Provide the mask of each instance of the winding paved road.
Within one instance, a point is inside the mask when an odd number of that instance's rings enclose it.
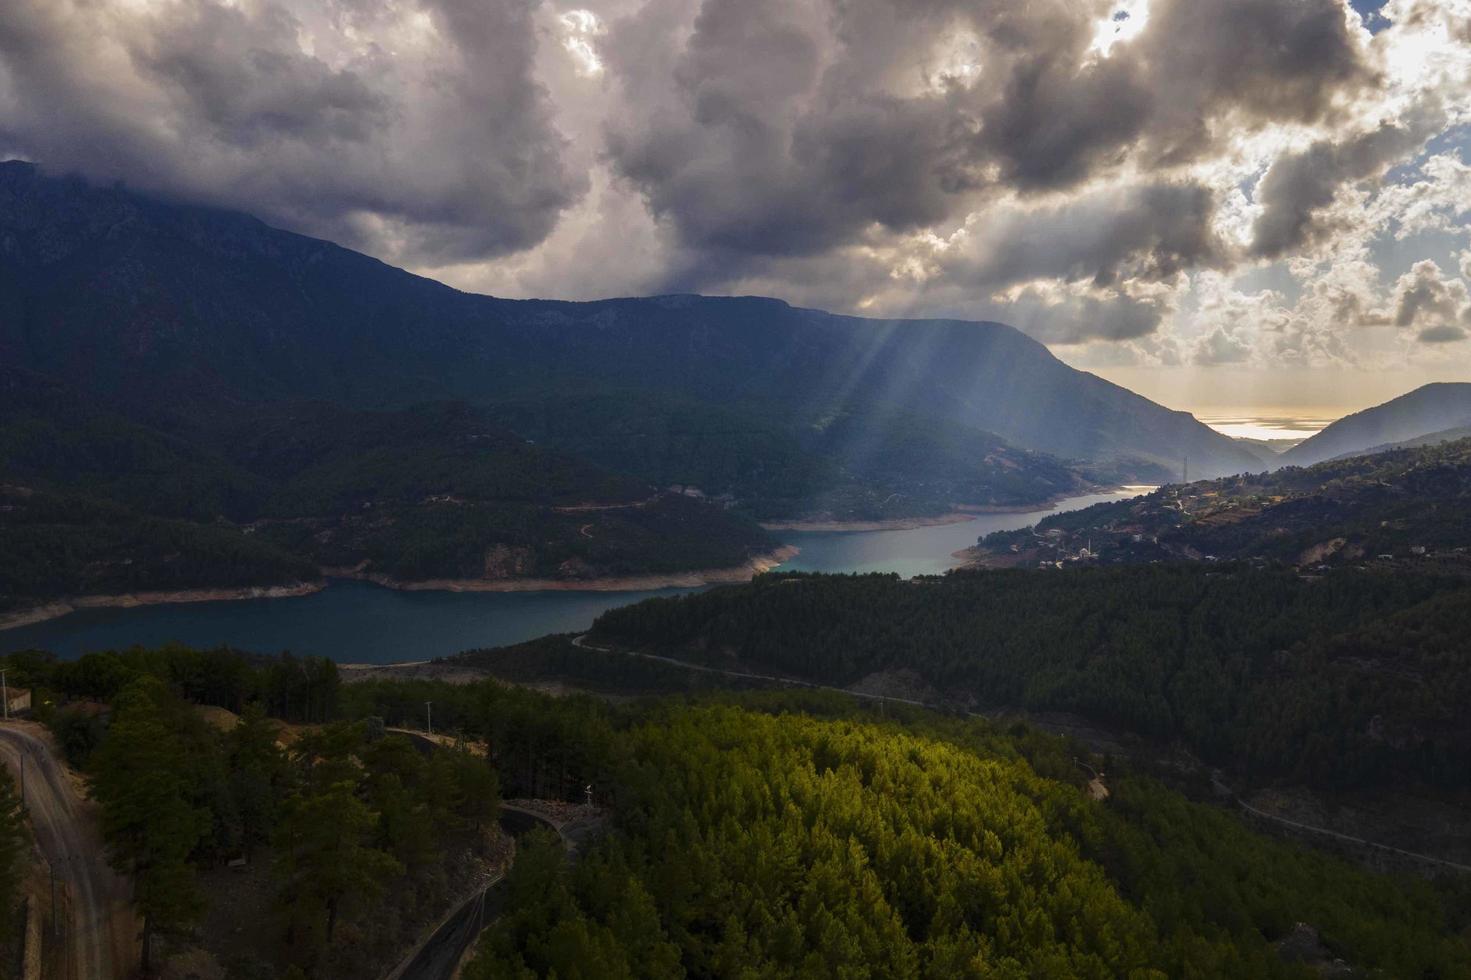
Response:
[[[68,959],[63,976],[80,980],[118,980],[129,975],[134,964],[131,930],[132,919],[127,883],[109,867],[90,806],[82,799],[49,743],[26,726],[6,722],[0,725],[0,753],[18,784],[24,759],[24,795],[39,848],[56,875],[59,905],[67,911],[62,926]]]
[[[897,703],[935,710],[944,710],[940,707],[920,700],[863,692],[787,677],[739,671],[706,666],[658,655],[628,650],[622,650],[594,645],[588,640],[589,634],[583,633],[573,637],[571,641],[574,646],[595,652],[627,656],[671,665],[691,671],[740,679],[755,680],[843,694],[860,699]],[[972,717],[988,717],[974,712],[968,712]]]
[[[400,965],[388,974],[385,980],[450,980],[483,929],[501,913],[505,900],[502,875],[496,875],[444,919],[430,936],[410,953]],[[503,804],[499,821],[503,830],[512,837],[518,837],[539,825],[549,827],[561,835],[561,831],[542,815],[510,805]]]
[[[1376,851],[1416,863],[1463,873],[1471,873],[1471,866],[1434,856],[1414,852],[1393,846],[1341,833],[1327,828],[1306,824],[1259,809],[1232,793],[1233,797],[1242,810],[1251,815],[1289,829],[1318,835],[1370,851]]]

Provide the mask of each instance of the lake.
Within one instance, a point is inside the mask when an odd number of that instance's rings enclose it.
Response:
[[[683,594],[691,589],[626,592],[577,592],[559,591],[508,593],[401,592],[357,581],[337,581],[324,591],[300,597],[145,606],[128,609],[85,609],[51,621],[0,632],[0,653],[39,647],[72,659],[87,651],[174,642],[203,647],[225,644],[244,650],[322,655],[344,662],[385,663],[448,655],[467,649],[516,643],[551,633],[585,630],[602,611],[651,597]],[[983,533],[1029,526],[1047,514],[1131,496],[1131,491],[1072,497],[1052,508],[1022,513],[981,514],[974,521],[902,530],[854,532],[778,532],[782,540],[803,549],[783,570],[835,572],[896,572],[904,576],[940,573],[958,564],[952,553],[973,544]]]

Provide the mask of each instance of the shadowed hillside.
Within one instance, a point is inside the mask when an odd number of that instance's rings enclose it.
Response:
[[[1199,473],[1233,473],[1253,466],[1253,456],[1191,418],[1061,363],[1037,342],[1002,324],[953,321],[874,321],[798,309],[773,299],[678,296],[579,303],[504,300],[465,294],[328,243],[278,231],[243,215],[158,202],[129,193],[44,176],[29,164],[0,164],[0,354],[10,363],[67,380],[138,418],[177,432],[209,427],[251,403],[317,398],[369,408],[453,397],[482,403],[616,386],[737,409],[757,401],[802,425],[820,425],[837,414],[889,408],[991,432],[1016,445],[1070,459],[1129,459],[1139,476],[1155,476],[1187,454]]]
[[[1283,454],[1281,460],[1284,465],[1306,465],[1346,455],[1388,448],[1439,433],[1446,433],[1447,438],[1454,437],[1453,430],[1471,425],[1471,383],[1434,383],[1425,385],[1393,400],[1338,420],[1298,446]]]

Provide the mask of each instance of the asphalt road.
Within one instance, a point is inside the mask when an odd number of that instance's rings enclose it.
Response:
[[[108,865],[92,810],[77,792],[46,740],[14,724],[0,724],[0,755],[18,782],[23,758],[25,771],[25,801],[40,850],[56,875],[58,904],[64,916],[60,926],[68,959],[63,976],[80,980],[106,980],[130,976],[132,966],[131,914],[127,884]]]
[[[497,879],[462,905],[413,955],[410,960],[390,976],[391,980],[450,980],[458,964],[484,928],[500,914],[505,898],[503,879]],[[499,820],[503,830],[513,836],[519,836],[538,826],[549,826],[540,818],[512,810],[503,810]]]

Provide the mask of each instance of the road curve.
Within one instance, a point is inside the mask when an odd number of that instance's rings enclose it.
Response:
[[[942,706],[932,704],[919,700],[857,691],[788,677],[731,670],[701,665],[669,657],[629,650],[617,650],[613,648],[598,646],[590,642],[588,632],[573,637],[571,643],[576,647],[595,652],[632,657],[671,665],[691,671],[740,679],[777,683],[782,685],[843,694],[858,699],[902,704],[935,710],[943,710]],[[987,717],[981,713],[967,712],[974,717]]]
[[[451,913],[423,943],[412,951],[399,966],[389,973],[384,980],[450,980],[483,929],[501,913],[505,902],[504,877],[498,874]],[[561,833],[547,818],[534,812],[503,804],[499,822],[503,831],[516,838],[536,827],[545,826]]]
[[[46,740],[12,723],[0,725],[0,755],[19,784],[23,758],[25,802],[39,848],[55,874],[59,904],[66,915],[62,923],[68,959],[66,977],[120,980],[132,973],[131,911],[126,881],[115,874],[108,864],[92,810],[82,799]]]
[[[1315,834],[1358,847],[1391,855],[1417,863],[1450,870],[1465,874],[1471,872],[1471,866],[1430,855],[1413,852],[1389,845],[1349,835],[1326,828],[1303,823],[1259,809],[1233,793],[1233,798],[1242,810],[1253,816],[1289,829]]]

